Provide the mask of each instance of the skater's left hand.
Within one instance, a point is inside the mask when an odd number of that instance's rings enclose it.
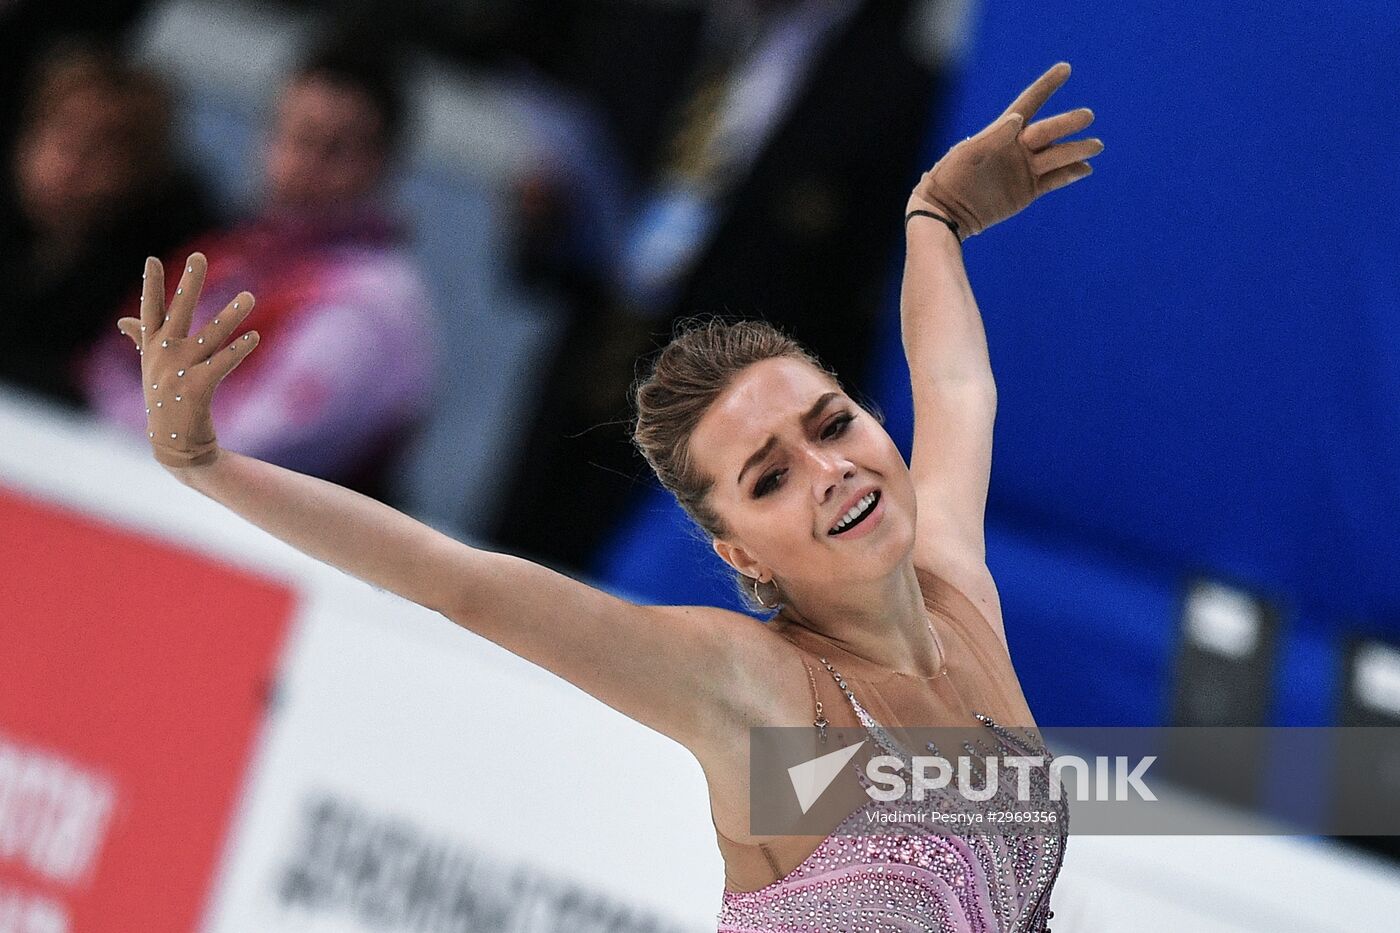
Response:
[[[1055,143],[1061,138],[1087,128],[1095,117],[1088,107],[1066,112],[1032,123],[1028,122],[1070,75],[1070,64],[1061,61],[1049,69],[1021,93],[999,118],[976,135],[956,144],[921,178],[909,200],[908,209],[929,209],[956,221],[960,239],[973,235],[1021,211],[1039,196],[1087,176],[1093,171],[1087,160],[1103,151],[1103,142],[1097,138]]]

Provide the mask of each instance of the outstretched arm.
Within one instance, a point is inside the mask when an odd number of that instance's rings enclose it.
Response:
[[[309,555],[374,585],[420,604],[546,668],[628,716],[671,737],[696,753],[731,740],[740,705],[754,695],[761,679],[750,658],[764,632],[745,615],[709,607],[637,606],[523,559],[467,546],[369,497],[326,481],[219,447],[208,406],[217,384],[258,345],[256,330],[233,336],[253,306],[247,291],[196,334],[187,333],[207,265],[201,254],[191,256],[167,314],[161,264],[148,259],[140,319],[124,318],[117,325],[139,348],[150,439],[156,459],[177,479]]]
[[[621,712],[695,750],[726,739],[722,721],[737,714],[729,707],[743,677],[742,653],[751,619],[711,607],[637,606],[520,557],[470,547],[374,499],[335,484],[225,449],[212,464],[192,468],[166,467],[179,480],[303,552],[367,582],[436,611],[456,623],[553,672]]]

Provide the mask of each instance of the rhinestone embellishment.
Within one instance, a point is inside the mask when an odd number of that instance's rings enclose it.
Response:
[[[847,816],[795,869],[764,887],[747,892],[723,891],[717,932],[842,930],[848,933],[953,933],[1048,933],[1050,893],[1059,874],[1068,827],[1068,811],[1061,800],[1046,807],[1059,809],[1061,821],[1043,834],[974,832],[952,834],[906,822],[902,831],[871,835],[867,827],[872,809],[890,806],[873,800]],[[980,712],[969,711],[990,736],[976,743],[1016,754],[1049,754],[1035,738],[1004,728]],[[822,663],[840,687],[868,735],[889,750],[890,734],[865,711],[843,676],[823,657]],[[1036,783],[1038,796],[1049,792],[1044,775]],[[869,789],[869,780],[858,767],[856,774]]]

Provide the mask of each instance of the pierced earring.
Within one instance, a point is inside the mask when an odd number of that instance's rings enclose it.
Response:
[[[759,594],[759,589],[760,579],[756,576],[753,580],[753,590],[755,599],[763,609],[769,609],[776,608],[779,602],[776,602],[771,606],[765,603]]]

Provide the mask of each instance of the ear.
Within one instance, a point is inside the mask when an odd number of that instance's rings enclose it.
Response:
[[[761,566],[743,547],[718,539],[712,539],[712,547],[717,555],[729,565],[739,572],[751,577],[760,576]]]

